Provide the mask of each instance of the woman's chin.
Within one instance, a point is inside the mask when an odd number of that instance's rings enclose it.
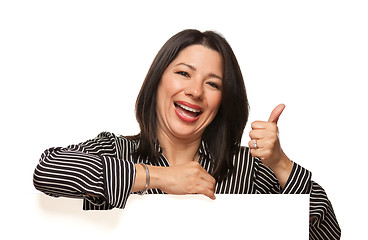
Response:
[[[197,137],[202,135],[200,131],[197,130],[199,129],[194,129],[193,126],[189,126],[181,125],[182,126],[177,126],[174,128],[172,128],[172,135],[179,139],[186,139],[197,138]]]

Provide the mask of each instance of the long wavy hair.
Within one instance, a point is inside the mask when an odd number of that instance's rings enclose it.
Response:
[[[173,36],[165,43],[156,56],[147,74],[136,101],[136,117],[140,127],[140,134],[128,138],[140,141],[139,145],[134,155],[142,159],[147,159],[152,162],[156,161],[159,155],[157,147],[156,126],[157,117],[156,112],[157,89],[165,70],[184,48],[193,45],[202,45],[220,53],[223,60],[222,100],[217,114],[211,123],[207,127],[204,132],[202,138],[206,143],[210,152],[213,169],[210,173],[213,177],[219,181],[233,172],[233,156],[239,148],[243,131],[248,119],[249,111],[249,106],[242,74],[236,58],[230,46],[223,36],[217,33],[212,31],[201,32],[197,30],[189,29],[180,32]]]

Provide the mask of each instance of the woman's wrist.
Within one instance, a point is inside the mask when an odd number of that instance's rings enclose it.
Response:
[[[284,152],[282,152],[280,161],[278,161],[278,164],[272,168],[278,180],[281,187],[282,188],[284,188],[292,170],[293,166],[293,162],[288,158]]]
[[[164,172],[167,167],[162,167],[147,165],[148,169],[149,167],[150,175],[150,184],[149,188],[152,189],[162,189],[163,184],[164,184],[163,182],[165,178],[164,176],[165,176]]]
[[[145,166],[147,167],[149,174],[149,182],[148,189],[151,189],[156,188],[161,189],[161,187],[163,183],[162,182],[164,179],[164,175],[163,171],[165,167],[160,167],[148,165]],[[136,171],[135,178],[132,190],[132,192],[144,191],[146,189],[147,181],[147,173],[145,167],[141,164],[135,164]]]
[[[141,191],[141,194],[146,194],[148,189],[149,189],[150,183],[150,172],[146,164],[142,163],[140,163],[141,167],[142,165],[145,171],[146,181],[145,186],[143,191]]]

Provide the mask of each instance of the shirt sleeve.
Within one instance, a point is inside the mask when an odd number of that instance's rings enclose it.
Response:
[[[105,132],[100,134],[94,139],[75,145],[71,145],[65,148],[60,147],[47,149],[41,156],[39,163],[34,172],[33,181],[35,188],[50,196],[61,197],[82,198],[87,200],[92,204],[97,206],[102,205],[108,205],[106,209],[110,209],[114,207],[124,208],[134,183],[135,171],[134,162],[117,158],[117,139],[114,134]]]
[[[312,188],[310,194],[310,218],[311,220],[310,225],[309,238],[314,240],[325,239],[340,239],[341,235],[341,230],[337,221],[332,205],[328,199],[326,193],[322,187],[316,183],[312,181]]]
[[[262,164],[258,159],[255,159],[255,170],[254,177],[255,193],[262,193],[299,194],[310,194],[310,216],[309,239],[315,240],[332,239],[340,239],[341,235],[341,230],[338,223],[331,204],[323,188],[311,180],[312,175],[311,172],[304,168],[294,162],[291,173],[285,185],[284,189],[281,189],[276,177],[271,169]]]

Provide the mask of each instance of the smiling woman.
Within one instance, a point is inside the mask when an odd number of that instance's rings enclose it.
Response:
[[[130,194],[146,192],[150,194],[166,193],[175,194],[202,194],[212,199],[216,199],[215,194],[248,194],[265,193],[310,194],[310,239],[340,239],[340,230],[332,206],[324,190],[316,183],[312,181],[310,172],[289,159],[282,149],[278,136],[277,120],[286,106],[282,104],[276,107],[267,122],[261,121],[253,122],[249,147],[240,146],[243,131],[248,119],[248,102],[243,79],[237,60],[230,46],[222,36],[212,31],[202,32],[195,30],[185,30],[175,35],[166,42],[153,61],[138,96],[136,104],[136,116],[141,132],[134,136],[117,136],[111,133],[103,132],[94,139],[64,148],[51,148],[44,152],[34,173],[34,184],[36,188],[51,196],[64,196],[84,199],[84,209],[105,210],[113,208],[124,208]]]
[[[175,144],[173,146],[186,145],[188,141],[196,141],[198,146],[204,131],[215,117],[220,106],[222,93],[221,89],[222,83],[222,57],[218,52],[201,45],[194,45],[186,48],[172,61],[163,74],[157,92],[157,101],[156,105],[157,121],[157,134],[160,144],[164,149],[169,147],[168,144]],[[173,156],[167,156],[171,165],[178,162],[184,162],[188,159],[177,159],[183,155]],[[176,142],[167,142],[168,138]],[[193,149],[193,156],[197,149]]]
[[[136,114],[141,130],[140,134],[132,138],[140,142],[136,153],[143,159],[147,158],[155,162],[157,146],[165,150],[165,155],[173,165],[175,161],[184,162],[179,158],[188,159],[193,159],[198,151],[199,141],[204,140],[212,155],[217,160],[213,162],[212,175],[219,180],[223,178],[232,171],[232,156],[238,150],[244,128],[248,119],[248,103],[242,74],[236,58],[230,46],[224,38],[215,32],[209,31],[202,33],[196,30],[185,30],[175,35],[167,41],[158,53],[153,62],[147,75],[137,99]],[[193,117],[187,117],[190,113],[179,107],[180,105],[197,109],[192,105],[199,106],[207,111],[200,110],[199,116]],[[159,106],[167,104],[166,108],[175,107],[172,111],[161,112]],[[173,87],[182,91],[174,96],[168,96],[169,93],[174,93]],[[190,127],[192,132],[187,132],[187,137],[181,137]],[[160,139],[162,135],[166,135],[165,140]],[[162,127],[159,123],[164,121],[165,125]],[[160,126],[163,131],[156,131]],[[169,123],[168,119],[176,120]],[[216,112],[214,106],[218,104]],[[160,119],[160,115],[166,118]],[[173,134],[177,135],[173,138]]]

